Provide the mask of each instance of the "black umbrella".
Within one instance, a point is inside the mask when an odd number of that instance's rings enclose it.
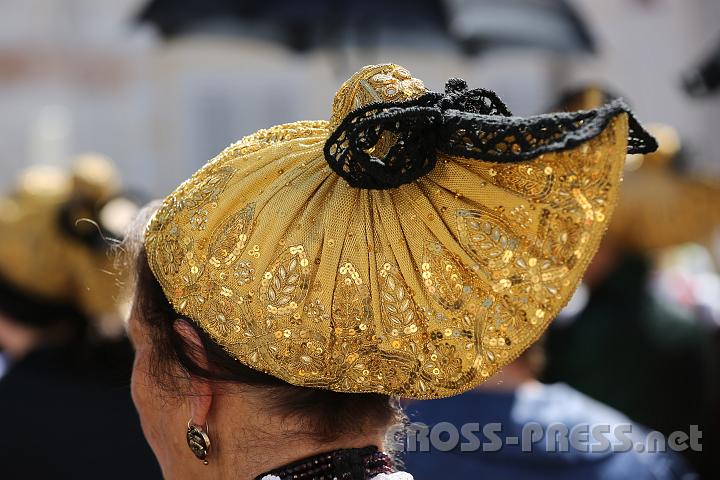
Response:
[[[394,0],[390,2],[379,0],[350,1],[345,0],[152,0],[139,15],[139,21],[153,23],[167,39],[171,39],[185,34],[201,32],[230,33],[280,41],[296,52],[306,51],[319,46],[336,45],[349,42],[361,45],[374,44],[379,31],[418,32],[441,35],[445,30],[446,21],[443,2],[439,0]]]
[[[499,46],[527,46],[563,52],[595,52],[595,46],[591,34],[579,15],[565,0],[445,0],[449,13],[449,29],[452,36],[461,42],[467,52],[472,53]]]
[[[459,46],[463,52],[473,54],[492,47],[512,45],[531,46],[553,50],[590,52],[594,50],[591,36],[580,18],[563,0],[288,0],[151,0],[138,16],[138,21],[155,25],[166,39],[199,32],[228,33],[278,41],[299,52],[319,47],[334,47],[343,45],[378,46],[382,39],[391,38],[395,41],[404,38],[424,47],[433,42],[441,44],[451,42]]]

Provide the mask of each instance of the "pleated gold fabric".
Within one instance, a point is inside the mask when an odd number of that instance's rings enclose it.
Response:
[[[352,188],[328,167],[322,146],[344,114],[369,101],[415,98],[423,93],[422,83],[394,64],[364,68],[340,89],[334,103],[333,121],[302,121],[262,130],[228,147],[167,197],[147,228],[145,242],[150,266],[176,311],[194,321],[241,363],[296,385],[346,392],[375,392],[422,399],[454,395],[475,387],[520,354],[537,339],[573,293],[601,239],[616,202],[627,145],[628,115],[617,115],[599,135],[574,148],[515,163],[498,163],[441,155],[432,173],[397,188],[378,190]]]

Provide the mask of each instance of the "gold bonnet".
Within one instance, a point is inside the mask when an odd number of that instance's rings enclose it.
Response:
[[[118,277],[112,274],[113,262],[108,253],[108,245],[94,214],[106,200],[116,195],[119,190],[119,175],[109,159],[96,153],[78,156],[71,170],[39,165],[29,168],[19,176],[15,189],[11,194],[0,197],[0,278],[13,290],[41,304],[49,303],[70,308],[100,322],[99,328],[109,333],[122,327],[117,305]],[[52,319],[31,318],[25,321],[42,323]]]
[[[150,266],[176,312],[193,320],[239,362],[296,385],[346,392],[376,392],[414,398],[435,398],[457,394],[477,386],[536,340],[573,293],[604,232],[616,202],[626,151],[651,151],[655,144],[620,101],[593,111],[522,118],[513,117],[493,92],[468,89],[462,80],[449,80],[445,93],[430,92],[403,68],[393,64],[364,67],[342,86],[335,97],[331,121],[303,121],[260,130],[225,149],[166,198],[146,229],[145,245]]]

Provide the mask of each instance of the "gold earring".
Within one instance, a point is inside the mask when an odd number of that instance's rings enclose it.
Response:
[[[211,443],[208,435],[209,429],[206,422],[205,430],[194,424],[189,419],[187,426],[186,440],[189,447],[193,453],[198,459],[202,460],[205,465],[209,465],[206,459],[209,453]]]

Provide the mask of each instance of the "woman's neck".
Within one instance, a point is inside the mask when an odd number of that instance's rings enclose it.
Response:
[[[323,453],[343,449],[359,449],[370,446],[374,446],[381,450],[384,443],[387,426],[368,427],[360,424],[347,435],[328,441],[322,441],[312,437],[311,426],[305,420],[271,412],[267,406],[267,393],[251,391],[228,392],[214,396],[213,407],[208,422],[213,443],[209,459],[210,464],[195,473],[205,472],[208,477],[222,479],[254,479],[259,475],[285,465]],[[233,412],[232,416],[221,418],[215,416],[219,412]]]
[[[318,443],[309,441],[306,437],[299,435],[294,438],[285,436],[278,438],[273,442],[263,442],[237,450],[237,454],[235,458],[236,464],[246,466],[242,469],[247,472],[247,477],[252,479],[285,466],[313,457],[330,452],[354,449],[361,449],[371,446],[378,450],[382,449],[382,437],[373,435],[363,435],[351,438],[347,438],[327,443]]]

